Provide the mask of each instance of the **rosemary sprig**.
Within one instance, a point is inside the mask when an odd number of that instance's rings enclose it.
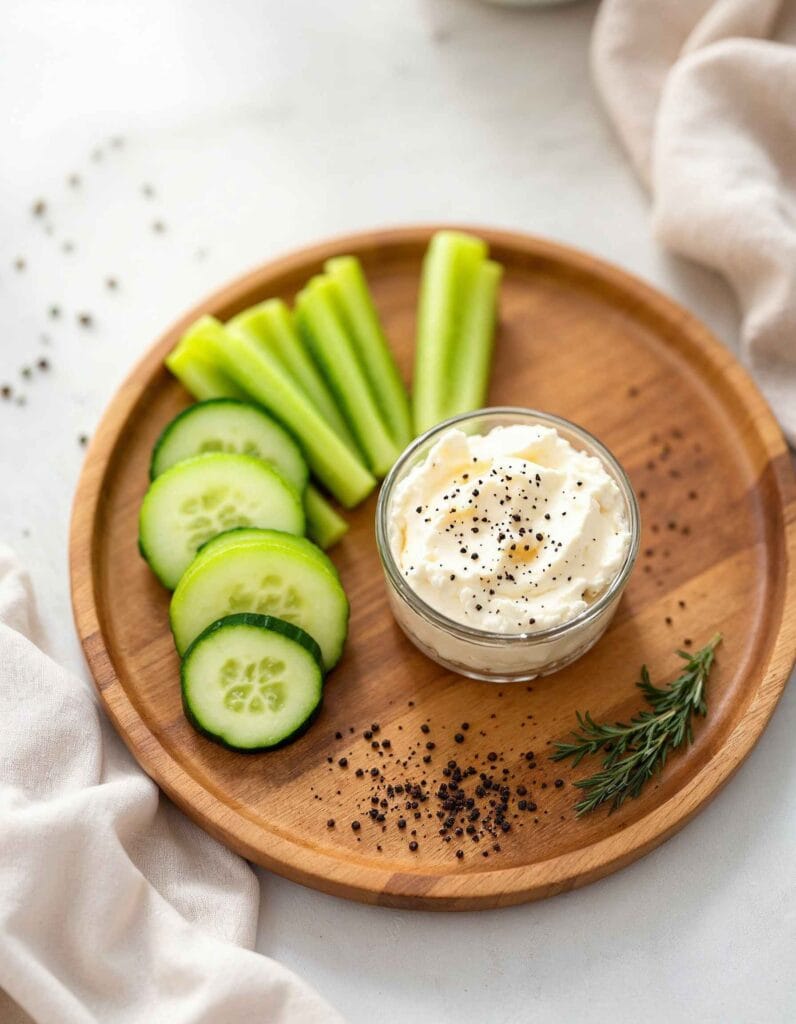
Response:
[[[620,722],[613,724],[595,722],[589,712],[577,714],[579,729],[572,732],[574,742],[558,742],[552,759],[557,762],[571,756],[575,767],[586,756],[605,750],[602,770],[574,784],[586,794],[575,806],[576,813],[581,816],[610,800],[612,810],[619,808],[627,798],[638,796],[646,782],[664,767],[669,753],[684,743],[692,743],[692,715],[706,716],[705,685],[714,660],[715,649],[722,639],[717,633],[706,646],[693,654],[680,650],[676,653],[688,663],[681,675],[664,689],[652,685],[646,666],[642,666],[639,687],[651,708],[640,712],[627,724]]]

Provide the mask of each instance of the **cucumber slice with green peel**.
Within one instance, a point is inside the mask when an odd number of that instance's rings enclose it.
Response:
[[[284,302],[278,299],[271,299],[241,313],[226,324],[226,329],[233,333],[239,332],[269,352],[314,405],[327,422],[354,451],[359,454],[355,441],[329,389],[306,349],[294,323],[292,314]]]
[[[413,414],[415,430],[419,435],[446,418],[447,403],[455,356],[453,350],[463,308],[475,273],[486,257],[487,247],[483,241],[473,236],[453,231],[440,231],[432,237],[425,256],[421,275],[413,389]]]
[[[469,294],[465,297],[460,329],[455,341],[450,379],[450,395],[446,405],[445,418],[481,408],[485,405],[488,390],[497,311],[497,297],[503,270],[502,265],[486,259],[476,270],[470,286]]]
[[[225,397],[242,399],[246,397],[244,392],[210,361],[195,353],[191,345],[181,341],[166,357],[165,364],[172,373],[183,385],[188,392],[199,400]]]
[[[250,753],[267,750],[284,744],[297,736],[310,722],[320,705],[323,691],[323,672],[318,644],[300,628],[277,618],[253,614],[235,614],[215,622],[202,632],[186,652],[181,668],[181,686],[184,711],[191,724],[210,739],[236,751]]]
[[[139,515],[139,545],[142,553],[161,582],[171,590],[176,586],[200,546],[216,534],[237,526],[259,526],[300,534],[304,532],[305,520],[301,498],[278,472],[262,460],[245,455],[209,453],[186,459],[164,472],[152,482],[144,498]]]
[[[304,505],[306,520],[306,530],[308,537],[322,549],[327,550],[339,542],[349,529],[349,525],[326,500],[315,487],[309,485],[304,494]]]
[[[188,407],[166,426],[154,448],[150,468],[150,478],[154,479],[175,464],[194,455],[210,452],[238,453],[260,458],[273,465],[298,493],[303,493],[308,481],[308,468],[299,448],[288,433],[259,407],[234,399],[212,399]]]
[[[206,375],[203,370],[202,360],[186,348],[177,370],[172,369],[185,388],[199,400],[229,397],[237,397],[239,390],[227,376],[210,364],[211,375]],[[326,499],[311,483],[304,492],[304,500],[307,531],[310,537],[326,549],[339,540],[348,529],[348,525],[331,506]]]
[[[336,307],[335,286],[327,277],[315,277],[296,298],[297,322],[310,351],[321,368],[372,471],[379,477],[386,475],[400,453],[400,448],[389,434],[377,402],[358,359],[348,332]]]
[[[337,571],[333,562],[323,552],[340,540],[348,530],[348,525],[315,489],[310,485],[304,493],[304,505],[306,520],[306,529],[308,540],[306,544],[307,551],[317,556],[320,561],[336,575]],[[203,554],[223,547],[259,539],[264,531],[254,528],[238,527],[225,532],[213,538],[201,547],[197,553],[197,559]]]
[[[254,543],[271,538],[272,545],[279,542],[272,537],[275,531],[246,527],[237,527],[213,537],[200,548],[187,572],[191,572],[211,555],[223,550]],[[305,554],[315,559],[321,567],[332,573],[335,578],[340,579],[334,564],[317,545],[306,539],[291,535],[289,550],[300,550]]]
[[[324,268],[335,289],[337,304],[346,325],[358,358],[393,440],[402,449],[408,445],[413,436],[411,415],[408,394],[384,333],[359,260],[351,255],[329,259]]]
[[[228,333],[216,319],[206,316],[197,321],[187,333],[206,360],[217,365],[254,399],[274,415],[293,435],[300,445],[313,473],[344,506],[351,507],[364,500],[376,485],[376,480],[349,447],[332,429],[308,399],[271,356],[239,333]]]
[[[307,553],[305,540],[273,531],[256,542],[242,543],[218,550],[196,560],[180,581],[172,597],[170,608],[170,623],[178,651],[182,654],[190,644],[208,625],[227,615],[238,612],[251,612],[274,615],[299,627],[311,635],[321,648],[324,667],[328,670],[338,661],[346,638],[349,612],[347,598],[336,575],[319,562],[318,555]]]

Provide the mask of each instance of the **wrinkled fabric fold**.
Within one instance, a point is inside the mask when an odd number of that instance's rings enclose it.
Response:
[[[668,249],[722,273],[736,293],[742,315],[741,356],[773,408],[791,444],[796,443],[796,48],[787,42],[796,21],[790,4],[777,0],[603,0],[591,40],[594,80],[619,136],[644,184],[652,191],[654,234]],[[792,27],[780,39],[773,38],[786,22]]]
[[[31,589],[27,577],[8,550],[0,546],[0,989],[32,1019],[43,1024],[160,1024],[246,1024],[266,1021],[305,1024],[340,1021],[339,1016],[289,970],[251,950],[255,940],[259,902],[258,881],[246,863],[192,824],[164,798],[128,754],[97,705],[90,685],[59,668],[28,639],[34,624]],[[0,999],[5,1019],[17,1011]]]

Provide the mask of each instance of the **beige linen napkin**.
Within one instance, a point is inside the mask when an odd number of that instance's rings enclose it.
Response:
[[[652,192],[655,235],[671,250],[720,271],[734,288],[742,311],[742,356],[775,411],[791,444],[796,444],[796,48],[785,41],[796,39],[796,4],[782,0],[602,0],[593,36],[592,58],[595,81],[618,132],[641,178]]]
[[[258,882],[247,864],[193,825],[159,794],[156,786],[136,765],[98,707],[89,684],[62,671],[31,642],[32,598],[27,579],[9,551],[0,546],[0,985],[17,1007],[0,993],[0,1018],[4,1022],[32,1018],[39,1024],[330,1024],[342,1019],[286,968],[250,950],[255,938],[259,899]]]

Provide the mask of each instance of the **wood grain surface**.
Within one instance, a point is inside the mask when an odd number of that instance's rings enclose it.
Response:
[[[155,344],[115,395],[90,446],[75,499],[71,536],[72,593],[77,628],[106,710],[140,764],[190,817],[242,855],[297,882],[365,902],[430,909],[470,909],[514,904],[582,885],[635,860],[682,827],[736,770],[762,732],[785,685],[796,651],[796,490],[786,445],[765,401],[735,359],[686,311],[634,278],[583,253],[522,235],[477,228],[506,269],[490,402],[548,410],[580,423],[606,443],[624,464],[639,496],[643,527],[640,557],[615,620],[599,645],[573,666],[532,684],[483,684],[450,674],[422,656],[402,635],[389,614],[373,531],[375,496],[350,515],[351,532],[332,553],[353,606],[346,656],[328,680],[322,713],[306,735],[284,750],[252,756],[228,752],[196,734],[181,714],[176,657],[167,622],[168,597],[137,553],[137,512],[146,487],[149,453],[159,431],[190,399],[163,367],[162,360],[189,322],[203,312],[226,318],[269,296],[291,296],[334,253],[359,254],[404,375],[410,376],[420,263],[432,226],[372,232],[332,241],[273,262],[223,289],[186,315]],[[709,716],[697,724],[695,744],[669,761],[663,776],[617,813],[575,818],[573,781],[594,769],[587,761],[574,772],[547,759],[551,743],[572,728],[576,708],[601,717],[626,718],[640,706],[634,683],[642,662],[659,681],[677,673],[676,646],[702,646],[719,629],[725,636],[708,688]],[[441,837],[434,799],[402,812],[392,796],[383,823],[370,819],[371,797],[410,780],[435,792],[448,759],[496,773],[511,785],[510,829],[497,844]],[[375,721],[391,747],[374,749],[362,733]],[[538,810],[519,811],[513,790],[522,784]],[[470,725],[463,743],[453,742],[464,721]]]

